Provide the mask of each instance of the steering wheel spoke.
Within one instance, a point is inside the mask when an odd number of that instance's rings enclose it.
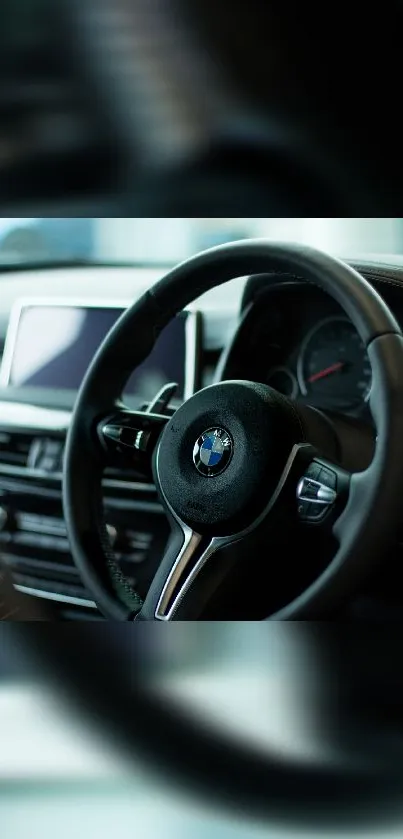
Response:
[[[201,535],[177,518],[172,519],[172,537],[141,612],[136,619],[141,620],[156,620],[166,622],[179,619],[186,620],[199,618],[219,585],[247,550],[259,550],[274,528],[289,518],[296,506],[295,487],[298,480],[299,489],[310,481],[310,475],[319,468],[324,471],[323,484],[318,483],[318,495],[327,504],[322,506],[322,514],[315,523],[334,521],[330,513],[340,515],[348,493],[349,477],[347,473],[323,460],[314,457],[314,449],[308,444],[301,444],[293,447],[280,480],[267,506],[249,527],[230,536],[209,537]],[[339,491],[330,490],[325,494],[325,481],[339,487]],[[332,477],[327,473],[332,469]],[[299,480],[301,473],[305,476]]]
[[[136,616],[136,620],[155,620],[166,622],[176,619],[180,615],[185,619],[193,619],[200,616],[200,611],[208,598],[207,589],[202,596],[200,581],[200,575],[203,569],[219,548],[219,541],[199,534],[189,528],[184,524],[174,521],[172,525],[172,533],[163,559],[149,591],[141,612]],[[194,588],[194,597],[189,596]]]

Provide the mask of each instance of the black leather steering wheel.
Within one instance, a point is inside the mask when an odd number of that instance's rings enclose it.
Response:
[[[270,617],[274,620],[302,620],[324,616],[362,581],[395,532],[400,515],[403,484],[403,341],[399,325],[379,295],[363,277],[341,261],[309,248],[254,240],[218,247],[197,256],[178,266],[146,293],[118,321],[99,350],[80,389],[68,435],[64,468],[64,510],[73,556],[85,584],[106,618],[122,620],[200,619],[208,603],[240,558],[263,544],[269,545],[273,528],[299,526],[325,528],[338,539],[336,555],[319,577],[302,593]],[[363,473],[349,474],[340,467],[317,411],[302,408],[266,386],[246,381],[221,382],[197,393],[172,416],[128,410],[120,400],[128,376],[149,354],[159,333],[174,316],[201,294],[233,278],[270,271],[287,272],[319,286],[339,303],[356,328],[367,349],[372,369],[371,411],[378,433],[373,463]],[[152,469],[159,497],[172,525],[172,536],[144,604],[117,566],[102,514],[102,471],[115,455],[142,470]]]

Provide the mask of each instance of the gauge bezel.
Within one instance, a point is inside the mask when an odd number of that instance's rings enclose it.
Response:
[[[351,321],[348,317],[341,315],[331,315],[318,321],[309,331],[304,338],[300,347],[297,364],[297,379],[301,394],[305,397],[309,397],[309,390],[306,384],[304,371],[306,352],[313,336],[325,326],[332,323],[339,322],[346,324],[355,331],[358,337],[360,338],[359,334]],[[371,382],[365,396],[362,397],[362,401],[357,401],[354,405],[346,406],[345,410],[350,410],[359,409],[360,405],[364,406],[369,402],[372,388],[372,375]]]
[[[273,387],[274,390],[278,390],[270,384],[270,378],[274,375],[278,373],[282,373],[287,375],[292,383],[293,387],[292,393],[291,395],[285,394],[287,398],[296,399],[299,394],[299,383],[297,378],[294,372],[288,367],[284,365],[278,365],[270,369],[267,376],[265,382],[269,387]]]

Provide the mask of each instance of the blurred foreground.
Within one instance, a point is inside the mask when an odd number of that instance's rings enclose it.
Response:
[[[395,86],[400,74],[401,5],[389,0],[378,13],[368,8],[354,20],[347,5],[339,3],[330,28],[325,26],[323,38],[316,36],[323,19],[315,7],[280,6],[261,0],[244,3],[169,0],[32,0],[3,0],[0,13],[0,204],[24,215],[66,216],[128,213],[191,217],[202,210],[210,216],[225,212],[299,212],[341,212],[384,211],[400,207],[403,178],[399,132],[384,129],[391,124],[396,104]],[[377,62],[368,62],[367,46],[377,45]],[[340,74],[340,54],[344,72]]]
[[[190,626],[147,627],[147,632],[132,633],[108,626],[107,632],[52,629],[53,641],[30,624],[29,635],[14,627],[2,633],[0,707],[0,805],[3,836],[32,836],[104,837],[114,828],[142,837],[178,837],[299,836],[402,836],[403,808],[400,793],[403,762],[395,703],[401,680],[387,663],[386,646],[374,644],[363,632],[347,646],[345,637],[312,627],[222,624],[194,628]],[[255,818],[247,766],[257,760],[278,765],[279,774],[267,786],[267,813],[257,791]],[[394,691],[389,711],[367,693],[375,671],[367,667],[369,646],[373,646],[373,663],[383,651],[383,688]],[[222,744],[211,763],[197,762],[202,752],[191,747],[194,735]],[[373,796],[357,795],[356,772],[379,772],[377,783],[370,782]],[[145,737],[156,709],[165,728],[156,727],[145,746]],[[235,797],[223,779],[239,784],[249,795]],[[334,773],[334,796],[320,780]],[[287,766],[290,778],[282,791],[278,782]],[[238,778],[228,755],[238,755]],[[343,774],[352,778],[351,786],[339,783]],[[183,740],[182,723],[189,727],[189,740]],[[362,660],[355,670],[351,666],[356,655]],[[165,723],[176,718],[176,732]],[[176,755],[168,750],[176,740]],[[379,725],[374,730],[374,713]],[[337,657],[342,650],[345,662]]]

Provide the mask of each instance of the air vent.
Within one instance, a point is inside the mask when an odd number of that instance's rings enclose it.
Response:
[[[28,463],[29,453],[34,440],[34,435],[30,434],[0,431],[0,466],[5,465],[9,466],[26,467]]]

